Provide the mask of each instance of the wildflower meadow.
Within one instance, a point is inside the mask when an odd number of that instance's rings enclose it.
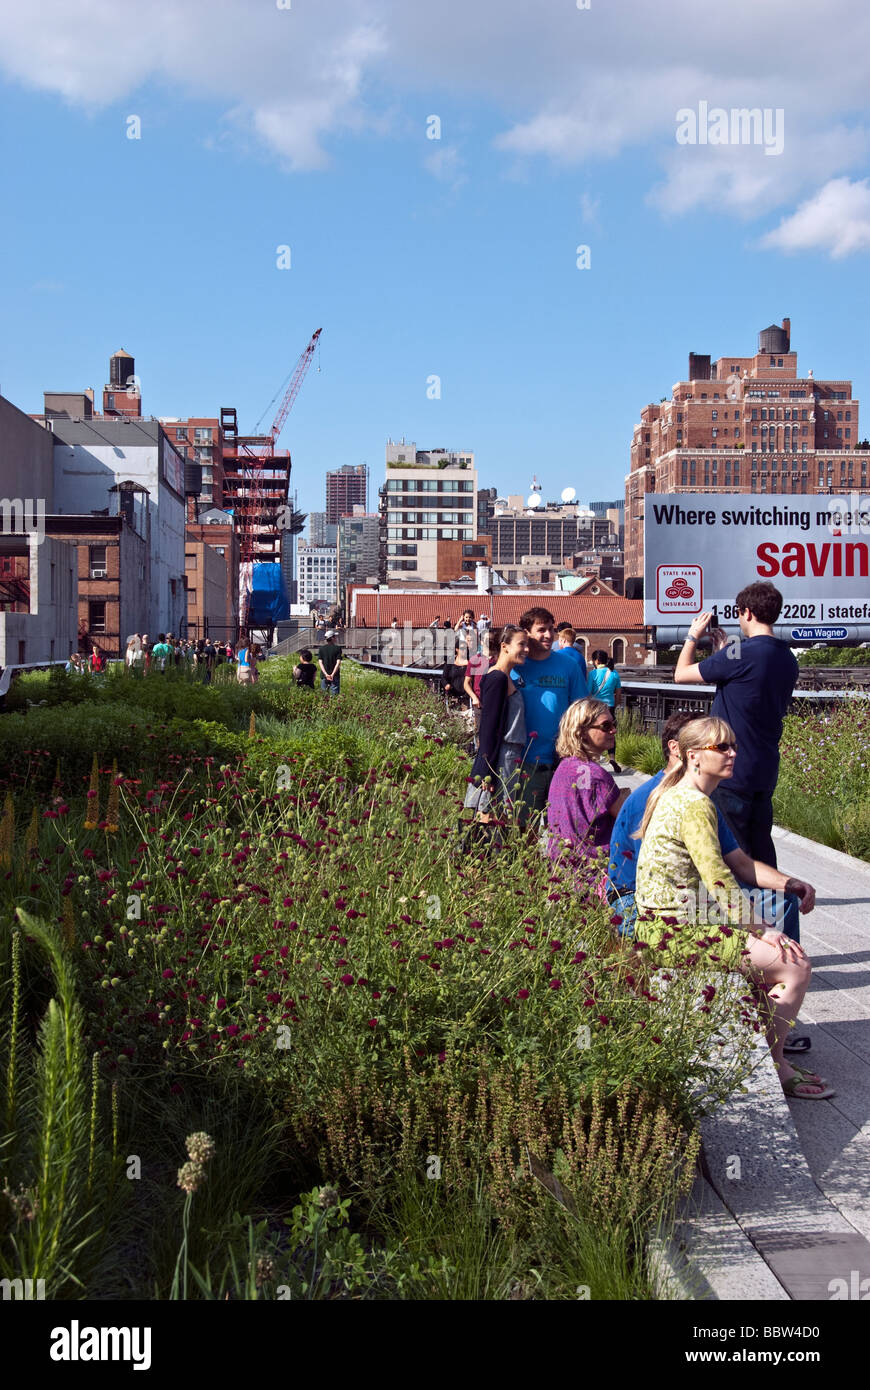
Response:
[[[465,728],[421,685],[352,668],[334,700],[294,687],[289,658],[269,661],[257,686],[240,688],[222,671],[208,687],[187,672],[31,676],[20,682],[20,711],[1,720],[0,916],[0,1073],[5,1136],[0,1147],[0,1277],[43,1280],[48,1299],[648,1299],[659,1297],[645,1252],[694,1178],[698,1115],[742,1083],[758,1018],[753,1003],[677,970],[656,971],[642,942],[620,938],[608,904],[556,871],[525,832],[507,826],[502,849],[483,855],[460,821],[469,763]]]

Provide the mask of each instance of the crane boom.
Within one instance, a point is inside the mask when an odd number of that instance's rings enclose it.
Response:
[[[307,372],[314,354],[322,329],[318,328],[298,360],[291,379],[270,431],[273,450],[275,446]]]

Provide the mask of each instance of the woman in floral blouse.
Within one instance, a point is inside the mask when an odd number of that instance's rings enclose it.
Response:
[[[637,926],[662,964],[713,965],[744,972],[766,992],[772,1009],[767,1038],[786,1094],[795,1098],[824,1099],[836,1094],[817,1074],[793,1067],[783,1055],[783,1045],[798,1014],[810,980],[811,963],[799,944],[780,932],[754,924],[751,906],[722,858],[718,837],[716,810],[709,796],[722,780],[732,775],[737,749],[733,731],[724,721],[710,717],[691,721],[679,732],[680,765],[668,774],[650,796],[639,833],[642,842],[637,865],[636,901],[642,917]]]

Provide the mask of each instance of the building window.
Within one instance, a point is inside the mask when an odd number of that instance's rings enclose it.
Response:
[[[106,630],[106,605],[105,601],[89,601],[88,608],[88,625],[90,633],[100,634],[104,634]]]
[[[106,403],[107,409],[115,409],[115,398],[113,393],[107,393],[106,399]]]
[[[195,427],[194,434],[195,443],[200,444],[210,444],[212,439],[212,432],[211,428],[201,427]]]
[[[89,545],[89,574],[91,579],[101,579],[107,576],[107,546],[103,545]]]

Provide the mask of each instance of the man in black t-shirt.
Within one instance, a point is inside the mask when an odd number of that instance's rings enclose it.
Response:
[[[782,594],[770,583],[756,582],[741,590],[736,601],[742,636],[729,642],[719,628],[713,630],[714,654],[694,664],[695,646],[710,624],[712,614],[706,611],[694,619],[675,670],[675,684],[716,683],[716,694],[710,713],[726,721],[734,731],[738,747],[733,776],[719,784],[712,797],[730,825],[741,848],[754,859],[776,867],[776,856],[771,833],[773,821],[772,799],[779,772],[779,745],[783,724],[798,677],[798,664],[787,643],[772,634],[782,606]]]
[[[325,635],[326,641],[318,650],[318,663],[321,674],[321,690],[336,695],[340,693],[340,670],[342,654],[342,649],[334,641],[335,634],[334,629],[328,629]]]

